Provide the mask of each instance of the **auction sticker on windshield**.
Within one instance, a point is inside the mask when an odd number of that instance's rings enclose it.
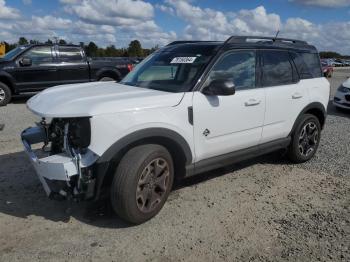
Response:
[[[171,64],[175,64],[176,63],[180,64],[193,63],[197,57],[176,57],[172,59]]]

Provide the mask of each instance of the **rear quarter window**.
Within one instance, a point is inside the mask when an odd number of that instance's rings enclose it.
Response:
[[[305,79],[316,78],[322,77],[322,73],[320,61],[318,54],[316,53],[301,52],[299,53],[291,53],[291,55],[296,66],[301,79]]]

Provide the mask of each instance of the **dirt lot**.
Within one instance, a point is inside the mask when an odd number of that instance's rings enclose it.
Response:
[[[7,125],[0,135],[0,261],[66,261],[70,260],[83,261],[210,261],[216,260],[242,261],[350,261],[350,114],[336,112],[330,104],[329,115],[318,154],[310,163],[299,165],[293,165],[285,161],[279,152],[213,172],[193,179],[184,181],[176,187],[162,211],[158,216],[147,223],[139,226],[131,227],[125,224],[112,214],[109,207],[103,203],[97,204],[57,202],[48,200],[29,162],[23,152],[19,139],[20,131],[34,122],[35,118],[25,108],[26,99],[21,98],[4,108],[0,108],[0,121]],[[332,97],[336,88],[350,74],[350,70],[339,70],[331,80],[332,86]]]

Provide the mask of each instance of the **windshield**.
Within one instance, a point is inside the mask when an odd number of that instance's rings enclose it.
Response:
[[[174,49],[171,51],[160,51],[153,54],[148,57],[135,67],[121,82],[122,84],[170,92],[183,92],[190,91],[212,56],[215,48],[191,48],[194,50],[178,50]]]
[[[24,46],[20,46],[22,47],[18,47],[12,50],[5,54],[6,55],[1,58],[5,60],[10,60],[17,56],[18,54],[22,52],[25,48]]]

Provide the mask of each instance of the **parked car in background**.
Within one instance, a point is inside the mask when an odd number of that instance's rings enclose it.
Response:
[[[334,69],[332,65],[326,60],[322,59],[321,61],[322,71],[325,77],[330,78],[332,77]]]
[[[119,81],[133,69],[133,62],[130,60],[116,59],[88,58],[85,53],[82,47],[73,45],[34,45],[20,46],[6,54],[0,61],[0,106],[6,105],[11,99],[13,95],[40,91],[46,88],[58,85],[71,84],[95,81],[106,81],[110,80]]]
[[[343,60],[343,64],[346,66],[350,66],[350,60]]]
[[[350,78],[347,80],[338,88],[333,101],[334,106],[338,109],[350,109]]]
[[[172,188],[173,180],[195,175],[239,161],[281,149],[286,149],[288,157],[295,163],[307,162],[316,154],[325,120],[331,85],[323,76],[318,52],[315,47],[303,41],[265,37],[234,36],[223,42],[199,41],[176,41],[158,50],[144,60],[119,83],[109,82],[71,85],[64,88],[57,87],[48,89],[33,97],[27,103],[28,109],[43,119],[38,126],[26,129],[22,134],[22,141],[47,194],[54,198],[73,198],[83,200],[98,200],[102,195],[109,196],[114,211],[127,222],[140,224],[154,217],[162,208]],[[30,145],[41,143],[50,148],[44,157],[38,156]]]

